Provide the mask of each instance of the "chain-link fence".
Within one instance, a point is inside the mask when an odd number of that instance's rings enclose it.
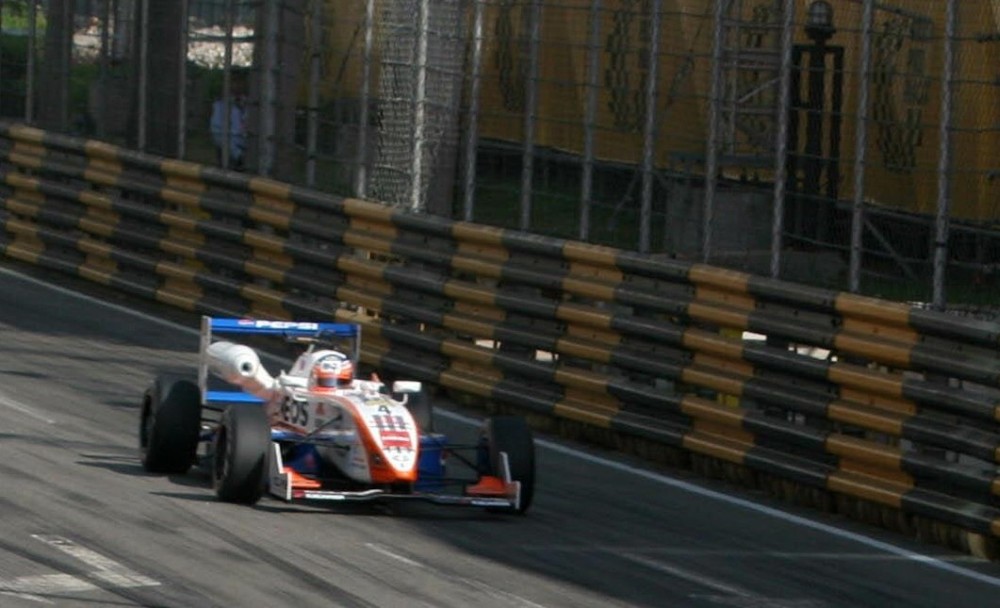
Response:
[[[428,212],[710,263],[885,297],[988,312],[1000,293],[1000,4],[991,0],[193,0],[184,3],[149,0],[0,0],[0,114],[59,131],[77,133],[175,157],[250,171],[337,193],[376,199]]]

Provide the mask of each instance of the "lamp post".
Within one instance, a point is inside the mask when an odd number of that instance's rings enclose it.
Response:
[[[826,0],[814,0],[808,8],[805,32],[812,44],[797,44],[793,50],[793,75],[790,126],[790,165],[789,172],[790,190],[796,193],[794,230],[805,239],[814,239],[820,243],[829,242],[829,232],[838,195],[840,134],[843,87],[843,47],[827,44],[835,33],[833,6]],[[805,113],[805,142],[799,146],[799,120],[801,112]],[[833,63],[829,113],[826,107],[830,57]],[[801,88],[802,72],[806,72],[806,95],[804,100]]]

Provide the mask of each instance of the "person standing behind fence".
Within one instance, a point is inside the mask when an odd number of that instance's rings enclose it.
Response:
[[[229,129],[227,134],[225,129],[227,105],[224,98],[216,100],[213,104],[210,121],[210,132],[216,149],[219,166],[226,167],[225,159],[223,153],[227,135],[229,143],[228,168],[240,171],[244,169],[244,161],[246,146],[246,123],[245,88],[241,80],[233,79],[231,86],[230,103],[228,104],[229,122]]]

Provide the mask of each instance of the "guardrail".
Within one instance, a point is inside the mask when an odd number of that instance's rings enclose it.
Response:
[[[346,199],[247,175],[158,158],[96,142],[0,122],[0,250],[8,257],[60,270],[187,310],[216,314],[352,321],[364,324],[363,362],[503,406],[534,413],[533,421],[682,461],[706,473],[722,474],[818,505],[991,555],[1000,533],[1000,399],[1000,325],[840,292],[812,288],[713,267],[400,211],[375,203]],[[806,346],[830,353],[821,360],[803,352]],[[742,340],[745,331],[762,335],[768,340]]]

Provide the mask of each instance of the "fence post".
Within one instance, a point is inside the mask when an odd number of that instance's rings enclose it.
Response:
[[[278,87],[277,74],[279,67],[279,44],[280,0],[264,0],[265,17],[264,38],[264,49],[262,66],[259,121],[260,127],[258,148],[259,152],[257,173],[264,176],[270,176],[273,170],[276,153],[276,116]]]
[[[149,0],[142,0],[140,5],[141,9],[140,43],[140,52],[138,104],[138,120],[137,147],[139,151],[145,151],[147,139],[148,83],[149,76],[148,61],[149,39]]]
[[[427,100],[427,71],[430,10],[429,0],[420,0],[418,8],[416,40],[416,54],[414,63],[415,79],[413,103],[414,107],[413,114],[414,118],[411,155],[410,207],[411,211],[423,211],[426,206],[426,200],[422,195],[424,187],[424,158]]]
[[[186,156],[187,111],[188,107],[187,100],[187,65],[188,45],[190,26],[188,2],[182,1],[180,9],[180,34],[178,75],[180,91],[178,103],[177,158],[182,159]],[[102,33],[108,29],[105,25],[102,29]],[[106,49],[103,43],[101,49]],[[111,0],[105,0],[107,4]]]
[[[315,186],[318,130],[318,116],[320,67],[320,49],[322,42],[323,4],[318,0],[311,0],[310,58],[310,72],[308,84],[307,132],[306,151],[307,155],[306,166],[306,185],[310,187]]]
[[[473,29],[470,82],[471,86],[469,105],[469,114],[465,142],[465,156],[463,188],[463,220],[470,222],[474,220],[476,168],[478,141],[478,132],[481,86],[481,71],[483,39],[483,0],[473,0]]]
[[[779,78],[778,109],[775,149],[775,163],[771,241],[770,276],[778,279],[781,270],[787,172],[788,135],[791,92],[794,17],[795,13],[795,0],[784,0],[782,13],[781,64]]]
[[[541,0],[531,0],[530,9],[528,70],[526,75],[523,126],[522,172],[521,179],[520,214],[519,229],[524,230],[530,229],[532,212],[532,196],[535,146],[534,141],[538,91],[539,57],[541,9]]]
[[[933,289],[932,304],[935,309],[942,310],[946,307],[946,295],[945,284],[948,256],[948,244],[950,225],[951,148],[953,88],[954,84],[954,51],[957,23],[957,0],[947,0],[943,55],[941,102],[941,118],[939,124],[939,148],[937,210],[935,222],[935,232],[933,266]]]
[[[653,0],[650,9],[649,50],[647,84],[645,95],[645,114],[640,217],[639,236],[639,253],[649,253],[651,245],[650,241],[653,187],[655,166],[656,132],[656,115],[658,84],[659,43],[661,0]]]
[[[584,139],[583,162],[581,181],[581,203],[578,238],[584,241],[589,240],[593,189],[593,182],[595,147],[594,141],[598,99],[600,51],[600,15],[602,0],[592,0],[589,13],[589,26],[587,52],[587,87],[584,122]]]
[[[37,34],[37,19],[38,15],[36,2],[28,2],[28,16],[29,24],[28,28],[26,76],[25,109],[25,122],[32,123],[34,119],[35,73]]]
[[[367,174],[369,123],[370,88],[372,53],[374,38],[374,6],[375,0],[366,0],[364,23],[365,32],[362,59],[362,69],[360,99],[359,128],[357,156],[357,168],[354,187],[356,197],[360,199],[367,198]]]
[[[855,152],[850,252],[849,267],[849,291],[855,293],[860,291],[861,265],[863,256],[864,206],[865,172],[867,161],[867,131],[869,112],[870,77],[874,11],[875,0],[864,0],[862,18],[860,59],[859,63],[858,114],[855,133]]]
[[[714,201],[716,190],[716,179],[718,171],[719,141],[719,123],[721,107],[724,43],[724,29],[725,7],[730,0],[715,0],[713,39],[711,62],[711,79],[709,97],[709,113],[705,170],[705,188],[703,205],[702,244],[702,261],[709,262],[712,244],[712,225],[714,221]]]

